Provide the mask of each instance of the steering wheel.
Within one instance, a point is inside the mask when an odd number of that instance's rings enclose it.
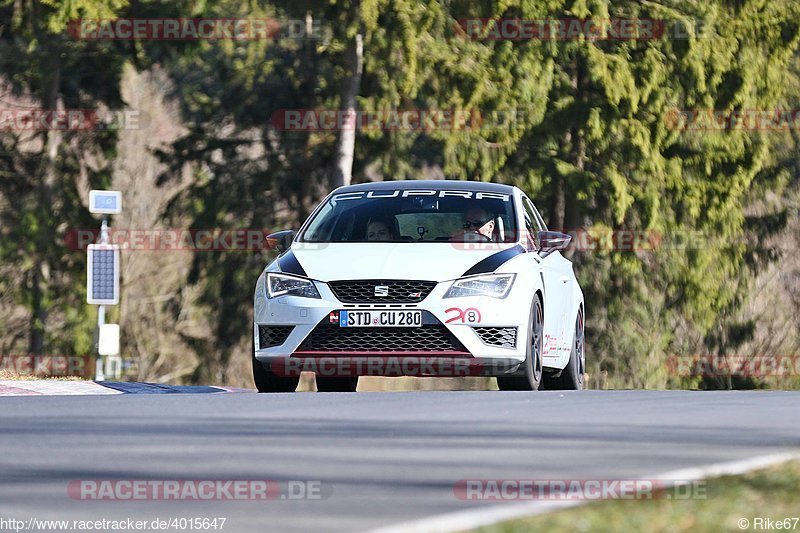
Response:
[[[492,238],[489,237],[481,233],[476,230],[471,230],[473,231],[468,231],[464,233],[465,241],[471,242],[474,236],[479,238],[474,240],[480,240],[483,242],[493,242]],[[469,239],[466,237],[469,236]]]

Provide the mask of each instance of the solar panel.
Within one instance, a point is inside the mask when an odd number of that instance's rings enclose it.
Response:
[[[115,245],[89,245],[88,249],[87,272],[87,303],[97,305],[117,305],[119,301],[119,247]]]

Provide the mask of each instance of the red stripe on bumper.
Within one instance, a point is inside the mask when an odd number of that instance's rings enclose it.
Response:
[[[425,351],[334,351],[296,351],[291,356],[306,356],[310,355],[315,356],[343,355],[350,356],[408,356],[412,357],[419,356],[435,357],[442,356],[455,356],[471,358],[472,354],[468,352],[456,351],[439,351],[437,352]]]

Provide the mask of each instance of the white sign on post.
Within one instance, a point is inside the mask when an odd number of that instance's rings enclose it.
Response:
[[[114,356],[120,354],[120,329],[118,324],[104,324],[99,327],[98,344],[98,354],[102,356]]]
[[[90,190],[89,209],[90,212],[96,214],[108,214],[115,215],[121,213],[121,191],[110,191]]]

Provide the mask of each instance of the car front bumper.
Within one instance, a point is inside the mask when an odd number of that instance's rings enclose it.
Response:
[[[505,298],[475,297],[442,298],[452,282],[439,282],[421,302],[414,304],[353,304],[340,301],[327,283],[314,281],[320,295],[320,299],[289,296],[266,298],[265,274],[261,274],[256,287],[253,330],[256,358],[276,371],[301,370],[357,375],[500,375],[516,371],[526,357],[530,296],[524,287],[514,287]],[[322,348],[309,347],[310,336],[324,334],[335,336],[339,330],[330,320],[330,315],[343,310],[422,310],[424,323],[423,328],[392,328],[394,332],[379,328],[341,328],[343,338],[347,334],[360,339],[375,337],[376,342],[358,343],[337,342]],[[266,332],[279,334],[267,337],[270,342],[261,341]],[[426,338],[431,338],[430,346],[426,345]],[[270,330],[262,328],[286,327]]]

